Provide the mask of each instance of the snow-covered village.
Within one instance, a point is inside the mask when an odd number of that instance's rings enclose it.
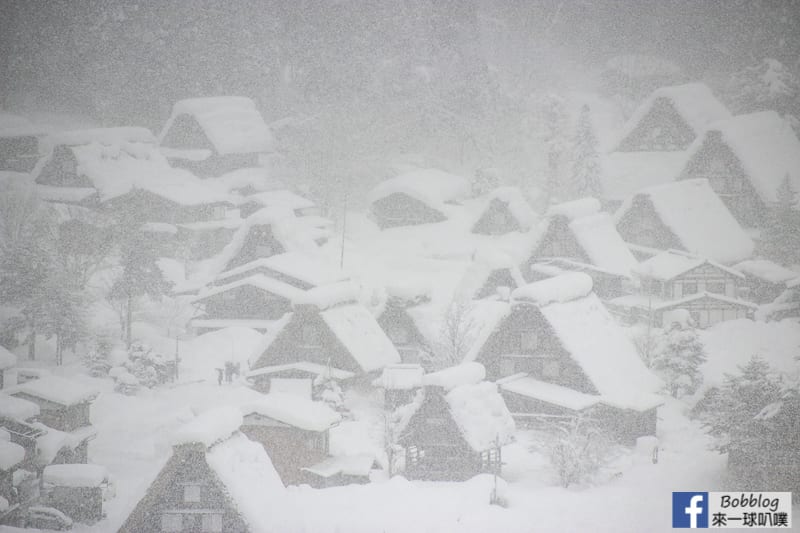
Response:
[[[127,0],[58,2],[0,1],[0,531],[288,533],[662,532],[678,527],[754,527],[796,530],[800,525],[800,5],[796,2],[421,0],[131,2]],[[740,495],[741,509],[719,511],[701,499],[721,493]]]

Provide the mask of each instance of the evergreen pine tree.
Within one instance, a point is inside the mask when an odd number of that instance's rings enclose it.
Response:
[[[572,167],[570,189],[571,195],[576,198],[587,196],[598,197],[601,193],[601,171],[598,150],[598,141],[591,120],[590,108],[585,104],[581,110],[573,143]]]
[[[676,322],[667,330],[656,348],[652,364],[652,368],[658,372],[664,379],[673,397],[694,393],[702,382],[702,375],[698,369],[706,360],[704,349],[695,329],[689,325],[682,325]]]
[[[543,103],[542,109],[543,137],[548,159],[548,173],[545,185],[545,192],[550,203],[557,203],[563,193],[561,179],[561,160],[564,149],[564,133],[566,118],[563,99],[559,96],[554,94],[548,94]]]
[[[800,261],[800,213],[796,210],[797,201],[797,192],[792,188],[788,174],[781,183],[776,192],[776,204],[771,208],[768,219],[768,226],[764,231],[763,248],[764,254],[783,264],[789,264]]]

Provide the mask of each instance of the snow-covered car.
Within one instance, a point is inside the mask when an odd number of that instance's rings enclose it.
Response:
[[[58,530],[67,530],[72,528],[74,522],[70,518],[60,511],[50,507],[35,506],[29,508],[23,512],[19,520],[19,527]]]

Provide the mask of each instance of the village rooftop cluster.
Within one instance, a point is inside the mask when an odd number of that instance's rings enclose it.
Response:
[[[105,467],[94,463],[90,449],[97,434],[90,411],[99,391],[86,384],[24,367],[8,349],[0,352],[0,523],[67,527],[74,522],[104,524],[104,506],[122,489],[136,494],[123,520],[105,523],[112,531],[256,531],[271,520],[268,499],[294,484],[319,488],[372,482],[378,471],[415,480],[466,482],[482,473],[503,478],[504,450],[531,421],[591,418],[620,446],[645,448],[657,461],[659,410],[666,400],[665,383],[646,364],[626,328],[708,327],[736,319],[771,321],[800,316],[800,276],[788,267],[763,258],[759,246],[772,229],[766,216],[785,187],[800,192],[800,142],[789,124],[773,111],[733,116],[701,82],[657,89],[627,121],[612,150],[602,155],[602,195],[543,205],[521,188],[502,183],[489,173],[473,179],[432,168],[405,168],[367,193],[368,212],[342,221],[309,198],[314,195],[289,183],[273,135],[252,100],[242,97],[195,98],[177,102],[158,136],[139,126],[54,132],[12,115],[0,114],[0,168],[2,179],[30,183],[63,225],[76,218],[100,225],[113,218],[132,225],[154,251],[173,300],[192,311],[184,338],[247,329],[258,337],[236,380],[248,389],[212,409],[199,410],[179,427],[168,427],[171,450],[156,477],[134,491],[118,485]],[[386,419],[382,450],[346,453],[334,444],[336,428],[351,416],[341,400],[350,391],[380,395]],[[118,364],[105,374],[118,393],[136,393],[142,379]],[[177,381],[195,353],[163,354],[168,376],[159,387]],[[225,385],[215,365],[202,378],[223,391]],[[218,366],[234,357],[220,344]],[[784,467],[800,473],[798,458]]]

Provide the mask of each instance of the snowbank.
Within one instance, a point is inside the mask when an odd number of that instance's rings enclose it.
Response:
[[[445,391],[450,391],[455,388],[464,385],[473,385],[478,383],[485,379],[486,373],[484,366],[476,362],[467,362],[435,372],[424,375],[421,382],[426,386],[436,386],[444,388]]]
[[[176,445],[196,443],[201,443],[208,447],[219,441],[227,438],[239,429],[243,420],[240,410],[234,407],[219,407],[202,413],[181,427],[172,435],[171,444]]]
[[[5,370],[14,367],[17,363],[17,359],[15,355],[8,350],[2,346],[0,346],[0,370]]]
[[[324,431],[341,421],[341,416],[330,408],[327,404],[310,400],[294,394],[278,393],[269,393],[257,402],[245,405],[240,409],[244,415],[255,413],[304,430],[318,432]]]
[[[592,292],[593,282],[591,277],[581,272],[570,272],[520,287],[513,291],[511,296],[513,302],[528,302],[543,306],[556,302],[567,302],[584,297]]]
[[[42,476],[42,483],[51,485],[66,487],[98,487],[108,480],[108,473],[105,467],[91,464],[60,464],[56,465],[50,465],[44,468]]]
[[[476,451],[482,451],[509,443],[516,430],[514,421],[494,383],[488,382],[482,382],[473,384],[463,384],[455,387],[447,393],[446,399],[453,417],[468,444]]]

